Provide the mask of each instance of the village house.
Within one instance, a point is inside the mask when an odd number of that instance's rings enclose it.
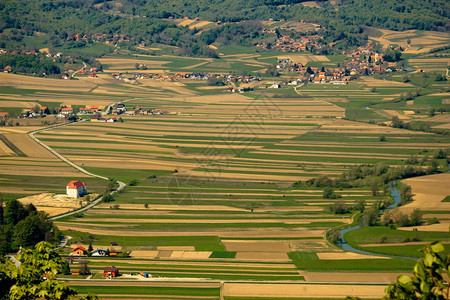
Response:
[[[72,254],[75,255],[82,256],[80,255],[85,255],[87,253],[86,249],[82,246],[77,246],[73,248]]]
[[[90,113],[90,109],[86,107],[82,108],[79,108],[79,113],[83,115],[89,114]]]
[[[68,197],[73,198],[78,198],[83,196],[87,194],[88,193],[87,190],[86,183],[79,181],[72,181],[68,183],[66,187],[66,193]]]
[[[91,105],[90,108],[91,113],[94,113],[99,111],[99,106],[97,105]]]
[[[125,104],[121,103],[119,103],[118,105],[117,103],[116,109],[119,114],[124,113],[126,111]]]
[[[61,114],[65,115],[69,115],[73,114],[73,108],[69,107],[66,107],[61,109]]]
[[[9,113],[8,115],[8,112],[2,111],[0,111],[0,116],[1,118],[5,118],[8,117]]]
[[[119,276],[119,269],[114,266],[110,267],[106,267],[104,268],[103,277],[115,277]]]

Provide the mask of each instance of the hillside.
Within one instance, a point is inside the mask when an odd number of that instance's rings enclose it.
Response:
[[[177,27],[172,20],[186,17],[193,19],[197,17],[201,20],[226,23],[250,20],[288,20],[318,23],[338,35],[342,33],[355,37],[363,35],[363,26],[372,26],[394,30],[414,29],[444,31],[448,30],[450,5],[446,0],[417,1],[407,0],[393,2],[361,0],[357,1],[326,1],[302,3],[302,0],[250,1],[227,0],[223,1],[153,0],[127,1],[123,0],[113,1],[89,0],[84,1],[40,0],[35,1],[13,0],[5,0],[0,3],[0,47],[8,49],[47,45],[54,47],[67,43],[72,48],[83,48],[85,43],[73,43],[75,34],[112,36],[116,34],[127,35],[126,39],[135,45],[141,42],[165,44],[175,46],[197,44],[202,50],[197,52],[203,56],[215,56],[206,50],[205,45],[198,37],[199,28]],[[255,33],[244,26],[239,39],[233,43],[238,44]],[[186,54],[199,54],[188,50]]]

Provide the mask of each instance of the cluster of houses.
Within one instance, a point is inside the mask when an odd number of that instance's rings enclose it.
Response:
[[[76,262],[73,256],[87,256],[87,255],[95,257],[116,256],[118,252],[113,252],[107,249],[100,248],[93,250],[89,252],[84,246],[78,245],[73,248],[71,253],[67,259],[68,264],[72,264]],[[120,276],[119,269],[114,266],[109,267],[109,266],[104,268],[103,277],[112,278]],[[71,275],[79,275],[80,270],[73,270]],[[114,242],[111,242],[116,245],[118,245]]]
[[[374,50],[372,44],[367,44],[369,45],[359,47],[355,50],[348,51],[344,51],[343,54],[347,56],[350,60],[346,62],[346,68],[350,70],[350,75],[358,75],[356,74],[371,75],[380,72],[392,72],[397,70],[398,64],[395,62],[388,62],[384,60],[383,55]]]
[[[92,106],[83,107],[76,109],[70,106],[65,106],[58,108],[54,108],[51,110],[46,106],[38,106],[34,108],[27,109],[21,114],[16,117],[18,118],[29,118],[42,117],[47,115],[54,114],[59,118],[67,118],[75,114],[83,115],[94,114],[99,112],[99,105],[90,105]],[[0,117],[9,117],[8,113],[0,111]]]
[[[98,77],[97,74],[100,70],[99,71],[97,67],[93,67],[88,70],[83,68],[75,71],[73,70],[69,70],[69,72],[74,72],[79,75],[88,75],[88,77],[94,78]],[[68,73],[63,73],[61,76],[62,79],[68,80],[72,78]]]
[[[109,249],[99,248],[93,250],[89,252],[86,248],[80,245],[76,246],[72,249],[72,252],[69,257],[72,256],[92,256],[96,257],[101,256],[117,256],[118,252],[114,251],[110,251]],[[110,243],[113,244],[117,245],[117,243],[113,242]]]
[[[208,80],[211,76],[210,74],[206,73],[195,72],[191,73],[182,73],[168,74],[148,73],[144,73],[134,72],[130,74],[116,73],[110,74],[116,79],[121,80],[127,83],[136,84],[138,79],[154,79],[162,81],[177,81],[180,79],[204,80]]]
[[[108,35],[103,33],[99,33],[88,35],[79,33],[75,33],[77,34],[68,35],[66,39],[68,41],[72,41],[83,42],[81,41],[89,42],[87,41],[99,42],[104,43],[110,45],[116,45],[121,42],[130,42],[130,38],[128,35],[124,34],[116,34]]]
[[[65,58],[66,62],[72,64],[78,62],[69,56],[64,56],[62,52],[58,52],[55,54],[50,53],[48,48],[42,48],[37,51],[35,50],[22,50],[20,51],[16,50],[8,51],[4,49],[0,49],[0,54],[10,53],[14,55],[22,54],[31,55],[35,55],[42,54],[49,58]],[[65,72],[61,73],[61,79],[69,80],[72,78],[68,73],[75,73],[81,75],[87,75],[94,78],[97,77],[97,72],[101,71],[97,67],[93,67],[88,70],[83,68],[84,69],[75,70],[70,68]],[[4,73],[9,73],[13,71],[12,67],[8,65],[4,67],[1,71],[6,72]]]
[[[13,55],[20,55],[18,54],[27,55],[37,55],[41,54],[48,58],[64,58],[65,62],[70,63],[76,63],[76,60],[69,56],[64,56],[62,52],[59,52],[52,54],[48,48],[42,48],[37,51],[35,50],[13,50],[9,51],[5,49],[0,49],[0,55],[4,54],[9,53]],[[11,66],[8,65],[1,69],[0,70],[6,73],[10,73],[14,70]],[[63,73],[61,77],[61,78],[66,79],[70,79],[70,77],[67,73]],[[74,72],[74,70],[68,70],[68,72]]]
[[[340,67],[324,67],[320,68],[316,67],[307,67],[299,63],[294,62],[288,57],[279,58],[276,67],[280,73],[284,72],[297,73],[302,76],[296,80],[300,82],[322,83],[339,84],[348,84],[349,81],[363,75],[371,75],[382,72],[392,72],[397,70],[397,63],[384,61],[383,55],[366,47],[361,47],[346,54],[348,58]]]
[[[114,107],[111,112],[112,115],[125,115],[129,116],[146,115],[162,115],[165,113],[161,110],[157,109],[146,109],[138,105],[127,109],[125,103],[119,103],[114,106]]]
[[[276,49],[282,52],[303,52],[307,51],[312,48],[319,49],[323,46],[318,42],[321,36],[317,35],[301,36],[300,38],[293,38],[287,35],[283,35],[276,39],[275,49]],[[256,43],[256,46],[265,49],[270,49],[274,47],[269,43],[264,42]],[[271,33],[274,31],[270,30],[265,32]]]
[[[77,113],[77,111],[73,108],[71,106],[68,106],[60,108],[59,112],[57,115],[57,117],[61,118],[65,118],[69,116],[71,116]],[[78,114],[82,115],[93,114],[97,113],[99,110],[99,106],[97,105],[92,105],[88,107],[86,107],[78,108]]]

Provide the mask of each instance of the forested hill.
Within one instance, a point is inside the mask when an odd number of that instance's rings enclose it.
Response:
[[[316,20],[335,26],[346,24],[355,26],[362,25],[381,27],[397,30],[402,30],[411,28],[427,30],[448,30],[449,22],[450,5],[448,0],[381,0],[377,1],[369,0],[351,0],[317,1],[316,8],[303,5],[304,0],[155,0],[119,0],[115,1],[91,0],[1,0],[0,5],[1,16],[0,21],[0,29],[29,26],[34,27],[43,27],[48,30],[64,28],[68,26],[92,29],[107,22],[114,21],[114,16],[145,16],[149,18],[166,18],[199,17],[205,20],[214,21],[236,21],[252,19],[266,20],[271,19],[295,19]],[[77,24],[73,24],[73,20],[77,20]]]
[[[184,40],[189,40],[191,44],[195,44],[197,31],[178,27],[169,20],[187,17],[192,19],[198,17],[202,20],[228,22],[235,22],[247,20],[288,20],[318,23],[336,34],[344,33],[354,38],[363,33],[364,26],[372,26],[396,30],[414,29],[446,31],[450,29],[449,15],[450,11],[450,2],[446,0],[378,0],[326,0],[304,3],[304,0],[151,0],[119,0],[113,1],[95,0],[0,0],[0,48],[19,47],[24,37],[44,32],[51,46],[57,46],[65,41],[67,37],[76,34],[126,34],[133,42],[146,41],[175,45]]]

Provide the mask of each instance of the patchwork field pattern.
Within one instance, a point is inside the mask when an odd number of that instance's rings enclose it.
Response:
[[[132,116],[121,115],[124,122],[106,123],[82,121],[68,126],[56,127],[35,135],[43,142],[78,165],[93,173],[129,183],[125,190],[114,195],[114,202],[103,203],[77,216],[60,218],[56,223],[70,239],[70,246],[82,244],[130,253],[129,258],[89,258],[89,267],[98,274],[107,265],[114,264],[124,273],[148,272],[155,276],[175,278],[233,280],[317,281],[320,272],[331,281],[336,279],[335,272],[341,274],[339,282],[354,282],[356,274],[383,274],[381,278],[391,278],[385,273],[411,270],[412,261],[350,254],[329,244],[324,237],[328,229],[354,222],[350,214],[336,215],[329,210],[330,205],[339,202],[350,205],[365,199],[367,207],[383,197],[374,196],[369,187],[335,190],[340,199],[324,199],[322,188],[306,185],[309,179],[325,175],[334,179],[354,165],[375,164],[402,166],[413,156],[420,160],[437,150],[450,147],[450,136],[375,125],[396,116],[406,122],[425,120],[436,126],[445,126],[449,121],[446,113],[428,117],[427,109],[446,107],[439,90],[444,84],[427,82],[429,94],[416,97],[413,102],[390,101],[417,89],[419,80],[425,80],[421,74],[409,74],[410,83],[405,83],[400,75],[394,74],[388,80],[363,78],[344,86],[312,84],[270,91],[256,90],[252,93],[231,94],[222,87],[209,87],[203,82],[188,80],[180,82],[152,79],[140,79],[137,84],[131,85],[110,76],[114,72],[133,72],[136,63],[145,63],[164,73],[190,69],[228,71],[243,63],[260,71],[270,65],[257,54],[228,54],[219,60],[180,58],[166,56],[104,57],[105,73],[96,78],[81,77],[66,85],[33,77],[27,86],[27,78],[3,75],[1,102],[16,101],[17,108],[44,103],[105,106],[123,100],[128,110],[136,106],[163,111],[163,115]],[[103,193],[107,182],[89,177],[69,167],[30,139],[26,133],[40,126],[1,127],[1,134],[21,151],[14,151],[4,140],[0,146],[0,192],[9,193],[7,198],[44,193],[63,193],[68,181],[76,179],[86,181],[90,192]],[[165,295],[183,294],[186,299],[202,296],[214,299],[221,287],[206,288],[197,286],[194,291],[178,290],[186,287],[172,287]],[[226,290],[230,296],[259,296],[231,286]],[[441,199],[428,206],[426,214],[440,213]],[[155,289],[136,291],[143,298],[157,297]],[[353,295],[367,295],[366,285],[352,287]],[[411,180],[411,184],[420,202],[421,184]],[[133,293],[129,287],[115,286],[115,293]],[[113,298],[110,290],[103,289],[97,284],[98,294]],[[424,239],[428,241],[437,236],[435,225]],[[381,286],[374,286],[369,297],[382,293]],[[406,251],[412,252],[422,245],[404,245]],[[327,57],[310,57],[308,61],[327,61]],[[392,251],[392,245],[383,245],[380,251]],[[80,292],[88,291],[81,283],[76,283]],[[415,233],[402,231],[405,237],[412,238]],[[436,199],[447,192],[441,187]],[[441,215],[441,226],[449,222]],[[378,243],[375,237],[365,245]],[[50,89],[39,89],[40,84]],[[339,293],[350,293],[347,288]]]

